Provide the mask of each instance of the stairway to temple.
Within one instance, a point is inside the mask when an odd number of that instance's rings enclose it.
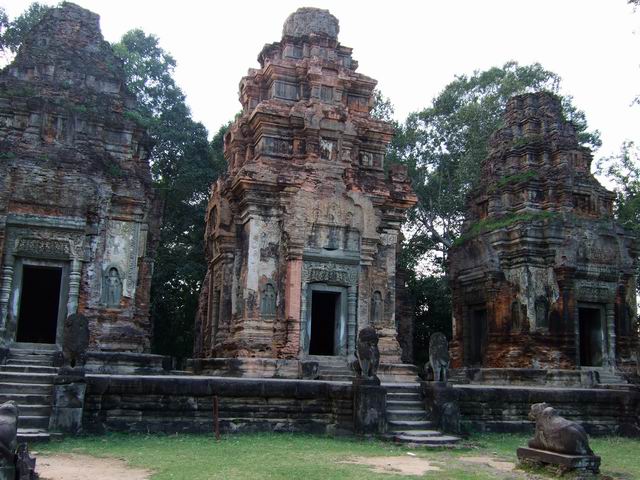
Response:
[[[354,374],[344,357],[336,356],[309,356],[308,359],[318,361],[318,380],[333,381],[351,382],[353,378]]]
[[[408,383],[382,383],[387,390],[387,437],[395,442],[418,446],[433,447],[452,447],[460,441],[459,437],[446,435],[435,429],[426,411],[421,387],[417,381]]]
[[[53,352],[33,349],[11,348],[6,364],[0,366],[0,403],[12,400],[16,403],[19,409],[18,442],[48,441],[50,437],[48,430],[51,410],[53,387],[53,380],[58,370],[53,365]]]
[[[591,370],[597,372],[599,380],[599,386],[602,388],[611,388],[622,387],[629,384],[627,380],[619,374],[610,368],[604,367],[585,367],[585,369]]]

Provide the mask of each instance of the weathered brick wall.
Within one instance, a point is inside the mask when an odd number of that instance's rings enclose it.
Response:
[[[592,435],[610,435],[614,434],[635,435],[640,431],[639,417],[640,413],[640,391],[581,388],[510,387],[479,385],[458,385],[444,389],[438,386],[426,384],[424,390],[429,409],[434,401],[455,401],[459,407],[461,424],[466,431],[511,432],[533,432],[533,425],[528,416],[532,404],[545,402],[557,410],[559,415],[579,423]]]
[[[0,251],[3,261],[0,328],[5,321],[7,339],[12,340],[16,314],[8,308],[15,257],[45,259],[69,266],[67,314],[77,311],[89,316],[92,350],[147,352],[150,347],[149,293],[153,259],[160,221],[159,205],[152,187],[148,158],[151,142],[139,120],[135,98],[126,88],[123,66],[101,34],[97,15],[69,2],[49,12],[29,33],[14,62],[0,72]],[[123,292],[117,305],[105,305],[105,276],[109,268],[117,268]],[[31,250],[18,251],[24,238],[30,240]]]
[[[468,198],[466,218],[461,237],[449,254],[453,309],[452,367],[479,366],[493,368],[570,368],[597,366],[627,370],[634,368],[633,354],[638,345],[635,276],[638,252],[637,239],[613,218],[614,194],[601,185],[591,172],[592,155],[588,148],[581,146],[573,124],[565,120],[559,98],[546,92],[516,96],[509,101],[504,117],[505,125],[491,136],[488,156],[482,164],[481,181]],[[593,338],[580,336],[580,307],[601,309],[599,355],[581,360],[580,345],[592,344]],[[483,315],[486,320],[486,328],[479,328]],[[478,358],[472,358],[476,350],[482,350]]]
[[[224,433],[262,431],[310,432],[316,433],[343,434],[352,432],[353,418],[352,385],[340,385],[314,381],[187,377],[93,376],[89,375],[83,422],[84,430],[92,432],[118,431],[135,432],[213,432],[213,396],[219,397],[220,430]]]

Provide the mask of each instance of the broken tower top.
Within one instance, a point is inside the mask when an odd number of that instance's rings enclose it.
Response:
[[[315,35],[326,36],[337,40],[339,29],[339,20],[327,10],[307,7],[303,7],[298,9],[287,18],[283,26],[283,36],[301,37]]]

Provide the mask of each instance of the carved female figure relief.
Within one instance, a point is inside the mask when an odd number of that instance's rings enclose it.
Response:
[[[272,283],[267,283],[264,288],[262,292],[261,303],[261,314],[267,316],[271,316],[275,315],[276,311],[276,292],[274,287]]]
[[[122,282],[119,271],[116,267],[110,267],[104,277],[104,301],[107,306],[112,307],[119,307],[122,295]]]
[[[373,293],[371,301],[371,325],[378,325],[382,323],[383,313],[383,303],[382,296],[381,292],[376,290]]]

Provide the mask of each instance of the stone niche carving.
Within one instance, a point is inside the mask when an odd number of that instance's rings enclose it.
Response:
[[[119,307],[123,292],[121,275],[117,267],[112,265],[106,269],[103,278],[103,303],[109,307]]]
[[[382,323],[384,316],[384,303],[383,299],[382,294],[378,289],[372,293],[371,300],[371,325],[379,325]]]
[[[291,155],[293,151],[293,144],[291,140],[273,137],[263,137],[261,141],[261,152],[265,154],[278,156],[281,155]]]
[[[261,316],[274,316],[276,313],[276,290],[274,284],[268,281],[263,288],[261,294]]]

